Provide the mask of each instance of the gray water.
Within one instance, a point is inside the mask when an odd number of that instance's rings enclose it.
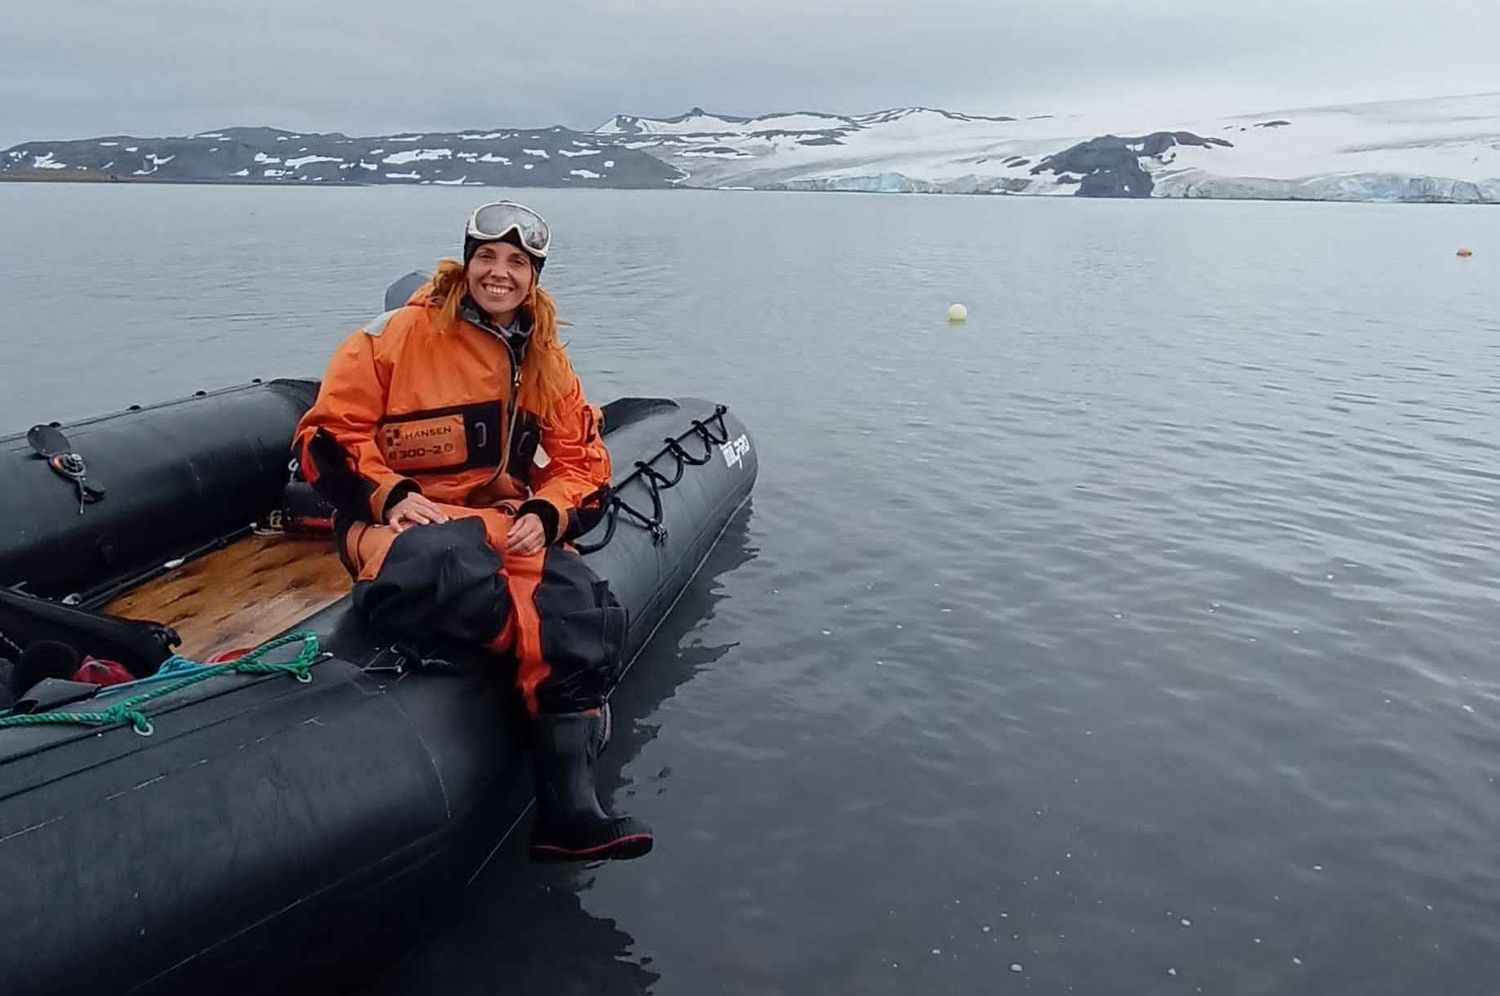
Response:
[[[698,395],[728,402],[751,429],[762,469],[754,498],[616,699],[620,738],[605,759],[616,800],[655,824],[659,848],[646,860],[591,869],[537,869],[505,850],[452,911],[383,969],[366,993],[1055,993],[1493,993],[1500,964],[1500,612],[1500,418],[1500,211],[1479,208],[1132,202],[740,193],[523,191],[555,224],[558,246],[545,274],[568,319],[574,360],[594,401],[626,394]],[[0,428],[81,416],[264,375],[317,375],[337,338],[376,311],[387,280],[450,252],[475,190],[32,186],[0,184],[0,285],[6,302]],[[951,301],[969,305],[967,325],[946,324]]]

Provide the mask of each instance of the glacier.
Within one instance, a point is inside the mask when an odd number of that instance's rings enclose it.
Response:
[[[593,129],[487,129],[358,137],[256,128],[223,128],[180,137],[147,138],[119,135],[66,141],[22,143],[0,153],[0,180],[117,180],[127,182],[400,183],[843,191],[885,193],[1477,203],[1500,203],[1500,93],[1271,110],[1257,114],[1165,120],[1137,110],[1119,114],[979,115],[917,105],[853,115],[803,110],[751,116],[712,113],[699,107],[665,119],[618,114]]]

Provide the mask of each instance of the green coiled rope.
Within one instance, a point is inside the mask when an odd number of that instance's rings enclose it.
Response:
[[[52,724],[73,724],[93,726],[111,726],[129,722],[138,734],[148,737],[154,730],[148,716],[138,708],[142,704],[222,674],[288,674],[303,682],[311,682],[311,667],[322,654],[316,634],[308,631],[298,631],[261,644],[238,659],[221,664],[196,666],[190,674],[131,696],[98,711],[52,711],[0,717],[0,728]],[[281,647],[300,641],[302,645],[296,659],[284,662],[267,662],[262,658]],[[193,662],[174,656],[162,668],[192,666]]]

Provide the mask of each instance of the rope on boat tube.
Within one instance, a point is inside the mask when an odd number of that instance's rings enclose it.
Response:
[[[87,712],[59,710],[0,717],[0,728],[54,724],[71,724],[93,726],[111,726],[129,722],[138,734],[148,737],[154,731],[150,718],[138,708],[143,703],[172,693],[213,677],[231,673],[256,675],[287,674],[304,683],[311,682],[311,666],[323,657],[316,635],[308,631],[298,631],[261,644],[238,659],[215,665],[205,665],[175,656],[162,663],[157,677],[169,677],[174,671],[189,671],[184,676],[131,696],[100,710]],[[267,662],[262,658],[276,649],[298,641],[302,645],[295,659],[283,662]]]
[[[662,545],[667,539],[667,531],[662,522],[663,511],[660,492],[671,488],[682,480],[686,466],[702,466],[712,459],[716,447],[728,443],[729,431],[722,419],[728,408],[720,403],[708,419],[691,419],[691,428],[675,437],[667,437],[661,450],[647,460],[634,462],[635,469],[622,481],[608,500],[605,535],[596,543],[576,543],[575,548],[582,554],[593,553],[607,546],[615,534],[621,512],[648,531],[655,545]],[[649,491],[652,506],[649,514],[633,507],[618,495],[621,488],[638,479],[643,480]],[[671,456],[675,462],[675,473],[669,477],[652,466],[664,456]],[[706,450],[702,456],[693,456],[682,444],[691,437],[698,437]]]

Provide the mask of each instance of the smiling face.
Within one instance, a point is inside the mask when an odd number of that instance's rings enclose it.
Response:
[[[466,268],[467,288],[472,299],[496,323],[503,326],[511,324],[518,309],[526,300],[536,279],[530,256],[518,247],[507,242],[491,242],[482,244],[476,249]]]

